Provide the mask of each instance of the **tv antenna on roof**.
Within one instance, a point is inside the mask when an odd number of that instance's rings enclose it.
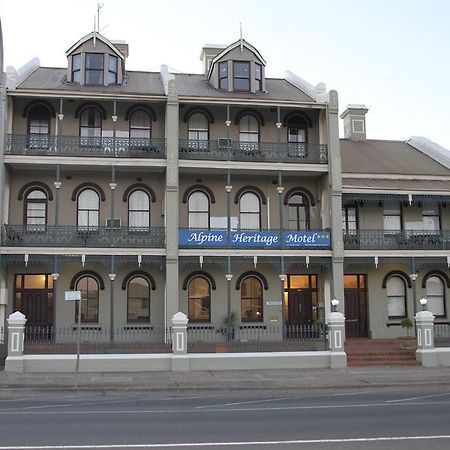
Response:
[[[240,51],[243,52],[243,44],[242,29],[242,22],[240,22]]]
[[[97,3],[97,31],[100,32],[100,10],[103,8],[104,4]]]

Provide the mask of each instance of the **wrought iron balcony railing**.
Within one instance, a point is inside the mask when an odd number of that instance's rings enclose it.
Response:
[[[328,152],[327,145],[323,144],[295,143],[240,142],[226,140],[228,139],[206,140],[198,140],[180,139],[179,155],[181,159],[211,160],[254,161],[326,164],[328,160]]]
[[[24,246],[51,247],[120,247],[165,248],[165,230],[163,227],[151,228],[131,228],[125,227],[111,228],[103,226],[93,227],[58,225],[3,225],[1,235],[2,246],[26,247]]]
[[[69,156],[91,156],[131,158],[165,158],[165,139],[159,138],[146,139],[148,138],[106,137],[54,136],[42,135],[22,135],[15,134],[7,136],[5,153],[14,155]]]
[[[417,230],[390,231],[384,230],[356,230],[344,232],[344,248],[347,250],[450,250],[450,230],[437,231]]]

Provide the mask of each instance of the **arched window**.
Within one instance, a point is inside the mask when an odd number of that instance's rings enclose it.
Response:
[[[93,189],[88,188],[81,191],[78,196],[77,209],[77,223],[78,227],[90,229],[94,229],[99,226],[100,206],[100,201],[99,194]]]
[[[194,113],[189,117],[188,128],[188,140],[199,140],[203,141],[209,139],[209,124],[208,119],[205,114],[199,113]]]
[[[25,225],[30,226],[41,225],[46,225],[47,221],[47,197],[46,193],[39,189],[34,189],[29,191],[29,192],[26,196],[24,204],[24,213]]]
[[[263,322],[263,290],[261,281],[256,276],[249,276],[242,281],[241,286],[241,318],[242,322]]]
[[[129,137],[139,139],[151,139],[151,133],[152,123],[150,115],[147,111],[140,109],[136,109],[131,115],[129,121]]]
[[[210,223],[210,205],[209,198],[204,192],[200,191],[195,191],[190,194],[188,201],[188,223],[189,228],[209,229]]]
[[[288,202],[288,228],[291,230],[307,230],[310,228],[309,211],[309,204],[307,199],[305,195],[296,193],[290,196]]]
[[[244,114],[241,118],[239,122],[239,141],[242,143],[258,143],[260,139],[260,132],[258,120],[253,115],[249,114]]]
[[[445,298],[445,289],[443,280],[437,275],[433,275],[426,279],[426,294],[428,301],[427,305],[427,309],[433,313],[437,317],[446,317]]]
[[[150,322],[150,284],[148,280],[141,276],[135,276],[129,280],[127,288],[127,322]]]
[[[45,105],[37,104],[31,108],[28,114],[28,144],[29,148],[38,149],[48,149],[49,143],[51,113]]]
[[[128,224],[129,228],[141,228],[141,229],[150,227],[150,199],[148,194],[143,190],[138,189],[134,191],[129,195],[128,200]]]
[[[306,121],[303,117],[294,115],[295,116],[290,117],[287,123],[287,136],[288,142],[289,156],[302,157],[307,157],[307,132],[308,126]]]
[[[406,317],[406,287],[405,282],[402,277],[398,276],[392,276],[387,280],[386,287],[387,292],[388,312],[388,319],[395,319],[402,318]]]
[[[83,138],[81,144],[86,146],[99,145],[101,144],[99,138],[101,138],[102,132],[102,115],[99,109],[92,107],[87,107],[80,113],[80,137]]]
[[[201,276],[195,276],[189,281],[188,288],[188,315],[189,321],[198,322],[211,322],[211,298],[210,294],[211,288],[207,279]]]
[[[74,290],[81,291],[81,322],[86,323],[98,323],[99,319],[99,287],[98,282],[93,276],[83,276],[77,280]],[[78,306],[80,302],[77,300],[75,310],[75,321],[78,322]]]
[[[260,204],[260,200],[256,194],[252,192],[247,192],[242,195],[239,200],[240,214],[240,229],[251,230],[259,230],[261,227]]]

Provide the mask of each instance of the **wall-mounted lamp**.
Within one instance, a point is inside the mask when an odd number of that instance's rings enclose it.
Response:
[[[338,299],[334,298],[331,301],[331,312],[337,312],[337,308],[339,304],[340,301]]]
[[[423,312],[424,311],[428,310],[427,309],[427,302],[428,302],[427,298],[424,297],[420,299],[419,302],[421,304]]]

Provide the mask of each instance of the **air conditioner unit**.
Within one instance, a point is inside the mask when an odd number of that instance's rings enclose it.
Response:
[[[114,218],[113,221],[113,229],[119,229],[121,226],[121,219],[119,218]],[[107,229],[111,229],[111,218],[107,218],[106,221],[106,227]]]
[[[218,138],[218,148],[221,149],[227,149],[229,144],[230,148],[231,146],[231,139],[223,138]]]

